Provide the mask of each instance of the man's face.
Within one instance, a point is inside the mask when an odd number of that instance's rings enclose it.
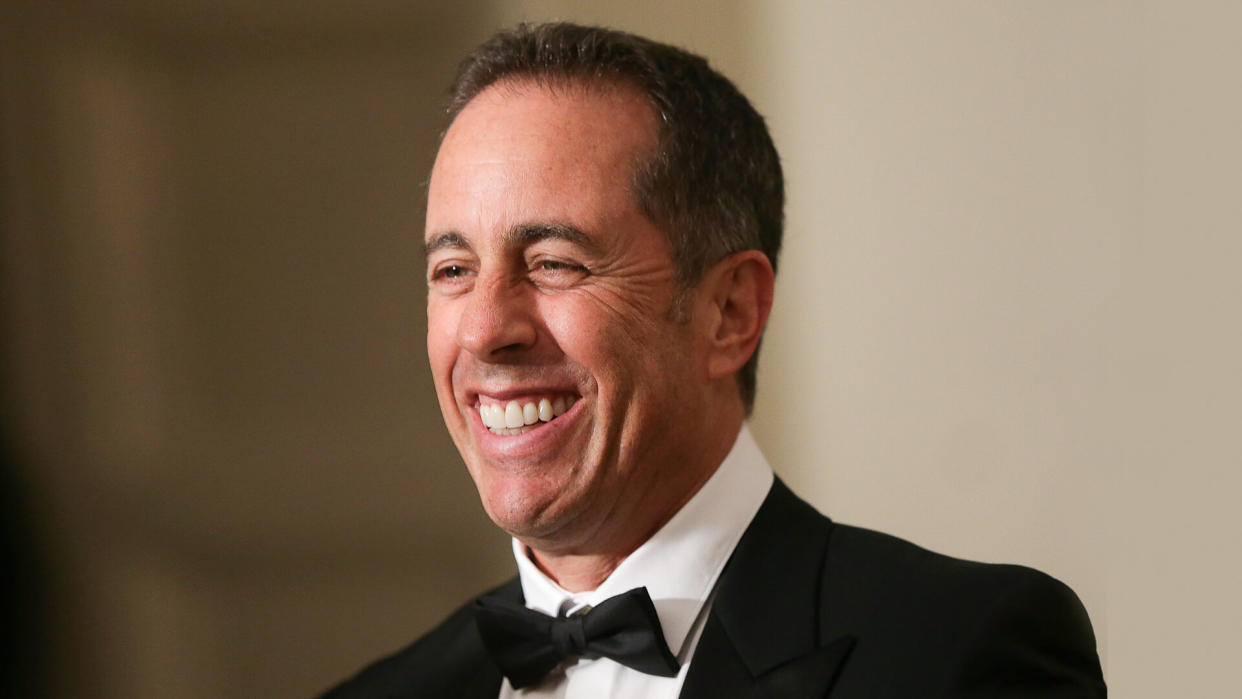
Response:
[[[442,414],[493,521],[538,549],[570,551],[606,541],[627,527],[642,526],[661,509],[675,509],[694,488],[695,435],[701,434],[704,375],[694,322],[674,320],[670,311],[676,295],[675,273],[665,236],[641,213],[630,183],[636,162],[656,148],[656,114],[640,95],[621,89],[606,92],[507,83],[485,89],[457,117],[442,142],[430,182],[425,239],[428,250],[428,349]]]

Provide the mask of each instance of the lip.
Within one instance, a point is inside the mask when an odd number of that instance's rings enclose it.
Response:
[[[480,402],[481,397],[485,396],[493,401],[504,402],[515,399],[536,396],[564,394],[581,397],[578,386],[571,384],[563,386],[533,385],[529,386],[509,386],[492,390],[484,386],[467,388],[463,393],[465,404],[475,406]]]
[[[494,462],[525,461],[556,454],[557,442],[578,424],[585,410],[585,400],[580,396],[569,410],[548,423],[538,423],[540,427],[518,435],[506,436],[494,434],[484,426],[476,406],[478,402],[477,394],[472,394],[471,408],[468,408],[470,429],[483,456]],[[487,397],[497,400],[508,400],[515,397],[528,396],[535,392],[528,389],[497,392],[486,392]]]

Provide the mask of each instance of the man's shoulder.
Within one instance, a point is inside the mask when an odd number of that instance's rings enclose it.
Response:
[[[803,547],[803,553],[822,557],[823,573],[819,579],[826,588],[849,593],[851,599],[885,603],[913,595],[933,598],[956,595],[976,596],[987,591],[1020,588],[1045,589],[1073,596],[1072,591],[1053,577],[1029,567],[1004,563],[984,563],[935,552],[898,536],[831,520],[791,491],[778,478],[755,524],[763,533],[756,543],[766,547],[796,531],[798,536],[824,540],[822,544]]]
[[[1053,577],[1033,568],[1009,563],[988,563],[960,558],[930,550],[898,536],[852,525],[833,522],[825,565],[833,571],[832,579],[844,584],[864,584],[866,588],[881,596],[904,589],[910,583],[917,581],[919,587],[930,588],[927,594],[935,594],[943,588],[961,592],[977,592],[992,587],[1018,585],[1050,586],[1068,589]]]
[[[815,632],[822,644],[842,638],[854,639],[849,658],[836,682],[842,696],[919,696],[937,688],[1011,687],[1021,677],[1042,691],[1053,686],[1088,688],[1078,694],[1045,694],[1049,696],[1104,696],[1094,636],[1085,608],[1071,589],[1050,576],[1026,566],[970,561],[931,551],[897,536],[831,521],[777,481],[753,527],[753,538],[739,546],[740,565],[735,569],[727,604],[746,609],[745,619],[764,619],[779,610],[790,611],[798,598],[815,609]],[[746,590],[772,585],[780,594],[757,599]]]
[[[908,625],[925,615],[934,615],[936,620],[969,618],[1003,605],[1024,602],[1062,607],[1086,615],[1078,598],[1068,586],[1044,572],[1021,565],[972,561],[935,552],[893,535],[834,522],[825,561],[824,591],[826,599],[849,599],[851,610],[837,609],[833,613],[863,616],[900,615]]]
[[[401,650],[369,664],[352,677],[323,695],[322,699],[399,699],[407,697],[461,697],[464,687],[475,685],[499,687],[500,676],[487,657],[476,627],[473,604],[467,603],[458,609],[437,626]],[[515,578],[489,592],[521,599],[520,587]]]
[[[1065,601],[1081,606],[1072,590],[1058,580],[1038,570],[1021,565],[973,561],[933,551],[898,536],[831,520],[789,490],[778,480],[769,499],[768,511],[781,513],[764,522],[765,536],[756,544],[769,545],[774,537],[786,538],[793,529],[801,535],[823,540],[821,555],[818,546],[804,548],[805,553],[822,557],[819,580],[825,594],[850,599],[854,609],[908,609],[910,605],[921,601],[945,604],[955,599],[965,599],[968,606],[979,607],[992,597],[1027,593]]]
[[[890,682],[917,681],[931,685],[962,686],[986,685],[989,677],[1003,678],[1010,683],[1036,666],[1058,674],[1067,685],[1095,687],[1103,695],[1094,634],[1086,610],[1075,593],[1064,583],[1040,571],[1021,565],[974,562],[937,553],[895,536],[850,525],[834,524],[824,564],[821,605],[825,634],[859,635],[850,673],[877,676],[901,666],[904,678],[894,677]]]

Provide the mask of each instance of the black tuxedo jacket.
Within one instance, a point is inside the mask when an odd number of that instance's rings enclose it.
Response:
[[[796,497],[778,479],[728,562],[680,697],[692,699],[761,698],[935,699],[955,697],[1070,698],[1106,696],[1092,630],[1084,608],[1070,589],[1042,573],[1024,567],[975,563],[944,557],[885,534],[833,523]],[[325,695],[326,699],[434,698],[497,699],[502,676],[484,651],[469,604],[414,644],[372,665]],[[494,591],[520,602],[522,591],[516,578]]]

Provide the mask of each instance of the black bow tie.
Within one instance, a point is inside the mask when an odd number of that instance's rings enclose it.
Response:
[[[494,596],[484,596],[475,601],[476,622],[483,641],[492,658],[516,689],[537,683],[564,659],[590,654],[605,657],[647,674],[672,677],[679,672],[679,664],[666,644],[655,609],[644,586],[607,599],[586,613],[567,617],[553,617]]]

